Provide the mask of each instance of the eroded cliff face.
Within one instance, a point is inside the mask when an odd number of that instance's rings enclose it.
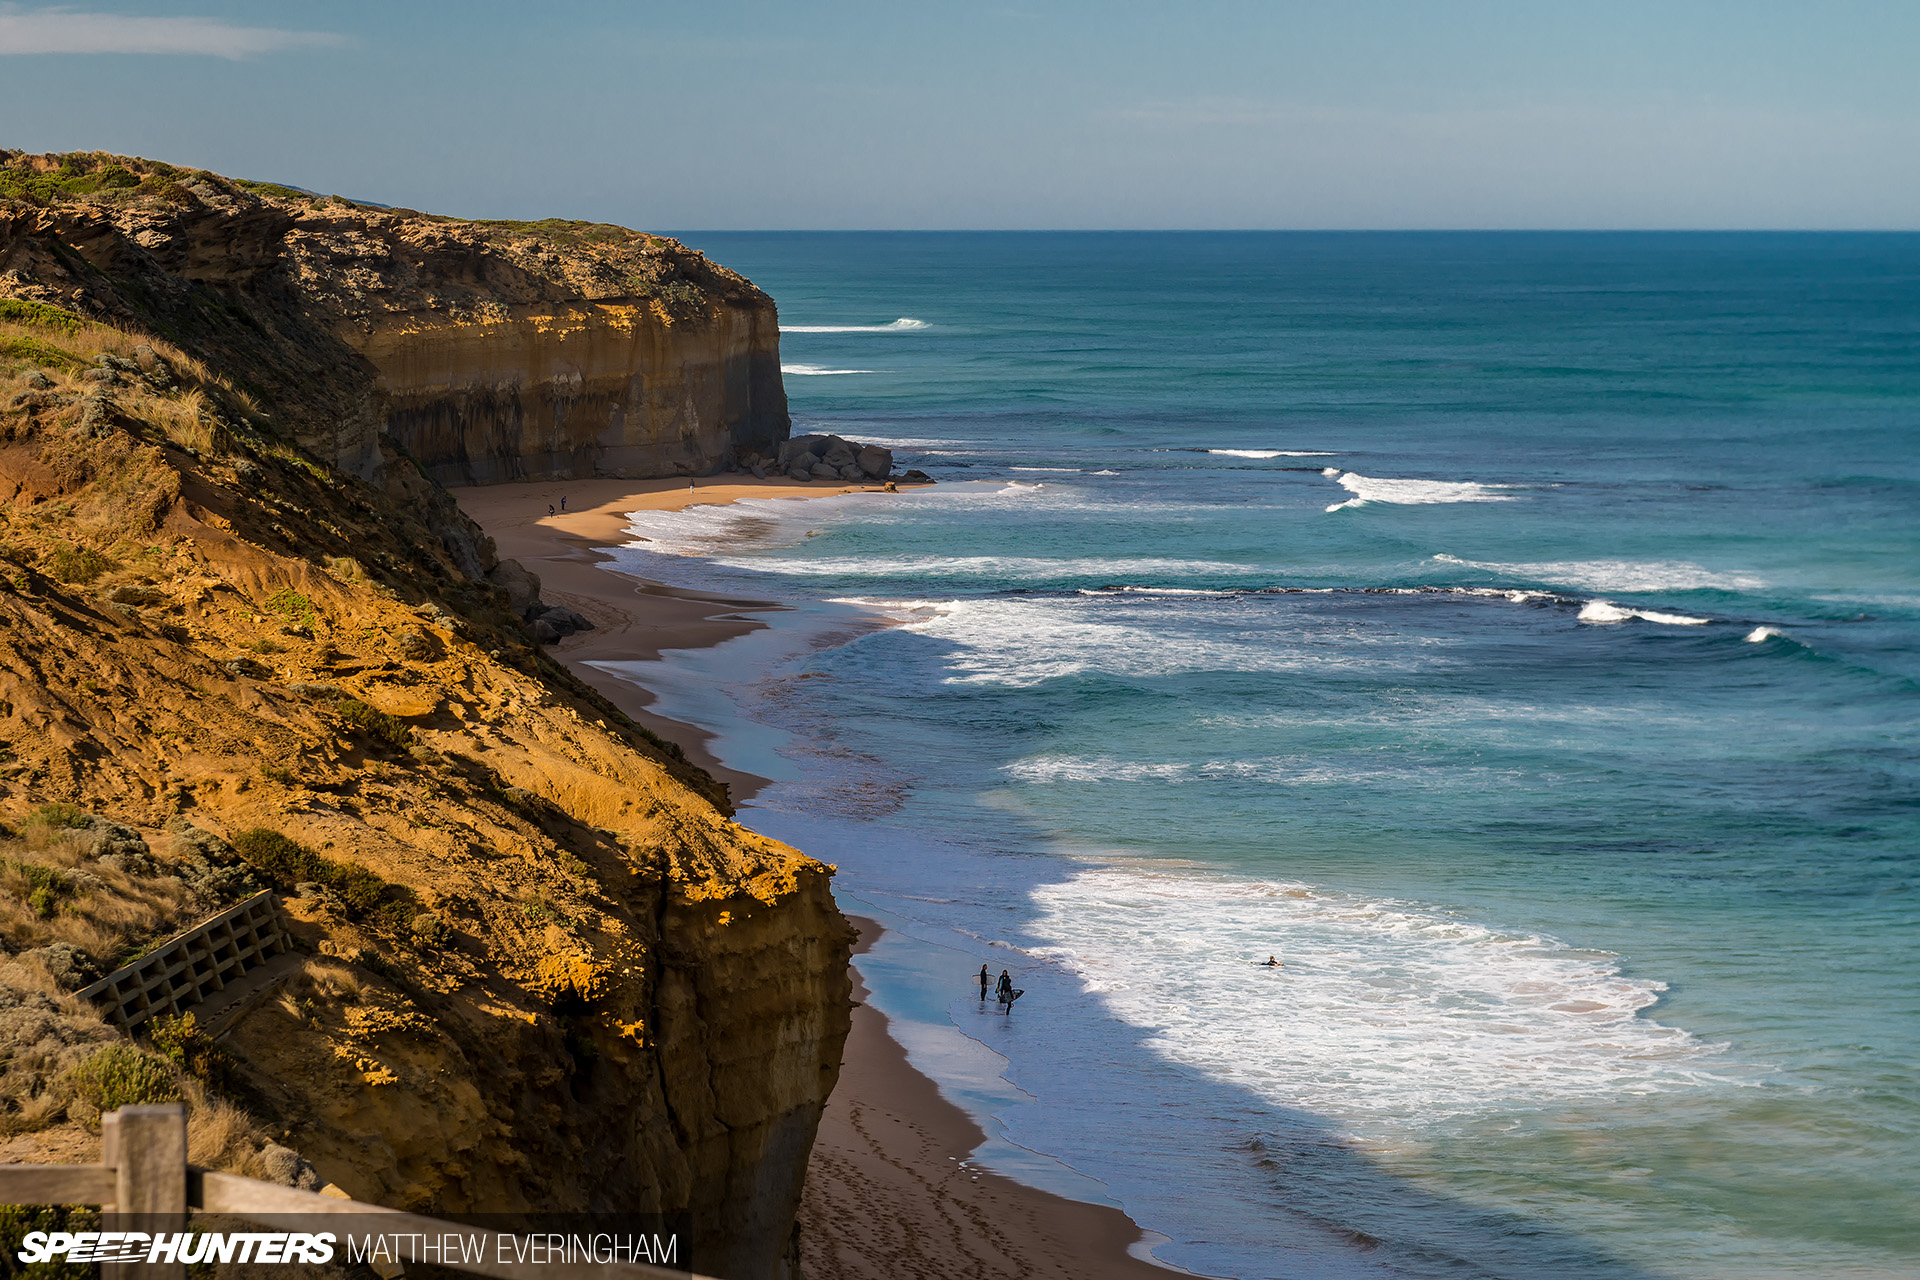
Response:
[[[36,157],[0,152],[0,167],[21,175],[12,191],[42,198],[0,203],[0,289],[52,301],[95,319],[146,326],[196,353],[218,350],[248,365],[245,385],[272,403],[301,443],[334,466],[371,479],[385,468],[386,434],[440,484],[482,484],[522,478],[695,475],[733,468],[748,453],[770,454],[789,433],[774,302],[747,280],[670,239],[599,224],[476,222],[366,206],[115,157]],[[124,186],[98,186],[98,174],[111,166]]]
[[[370,913],[317,882],[278,880],[306,960],[300,974],[231,1032],[238,1105],[352,1195],[414,1210],[617,1209],[690,1213],[696,1266],[727,1278],[790,1275],[793,1221],[810,1145],[846,1036],[850,933],[828,891],[831,868],[732,823],[723,789],[540,652],[488,575],[493,546],[379,431],[388,402],[358,344],[426,380],[494,360],[499,350],[563,352],[588,387],[636,350],[677,352],[675,332],[708,332],[717,370],[753,344],[753,307],[741,304],[736,335],[688,297],[577,304],[578,313],[518,296],[510,278],[484,299],[492,255],[477,257],[455,322],[411,304],[347,315],[344,298],[403,298],[376,266],[322,288],[300,215],[250,204],[231,222],[199,196],[198,213],[72,201],[0,206],[0,601],[0,860],[10,868],[0,927],[0,1010],[44,1006],[38,1022],[2,1017],[0,1061],[0,1130],[7,1159],[85,1159],[95,1122],[68,1068],[115,1037],[57,994],[247,887],[207,871],[207,851],[237,876],[250,832],[274,831],[320,859],[365,869],[419,906],[413,920]],[[254,1171],[265,1141],[229,1124],[212,1161]],[[325,444],[369,481],[299,447]],[[67,1027],[52,1051],[41,1024]]]
[[[387,429],[440,483],[483,484],[522,478],[699,476],[732,467],[741,454],[766,451],[788,435],[789,421],[779,366],[777,317],[771,300],[740,278],[673,242],[609,227],[537,224],[451,224],[359,212],[295,227],[287,238],[287,258],[306,296],[323,299],[337,316],[335,332],[371,365]]]

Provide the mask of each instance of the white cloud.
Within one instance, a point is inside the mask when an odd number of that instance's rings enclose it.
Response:
[[[336,46],[346,43],[345,37],[331,33],[237,26],[216,19],[192,17],[150,17],[53,9],[21,11],[11,6],[0,6],[0,55],[41,54],[173,54],[208,55],[234,59],[297,48]]]

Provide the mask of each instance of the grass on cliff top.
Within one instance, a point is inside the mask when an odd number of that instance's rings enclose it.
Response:
[[[160,162],[96,152],[79,152],[42,156],[0,151],[0,201],[11,200],[37,206],[48,206],[72,200],[103,197],[119,202],[150,198],[171,204],[192,200],[185,189],[188,183],[203,183],[220,189],[224,180],[205,171],[182,169]]]
[[[573,246],[638,242],[648,248],[669,243],[666,239],[617,225],[566,219],[551,218],[531,221],[495,219],[475,221],[475,225],[512,235],[536,236],[559,244]]]

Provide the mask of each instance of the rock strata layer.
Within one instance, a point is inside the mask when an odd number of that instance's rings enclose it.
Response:
[[[735,469],[745,455],[771,453],[790,433],[774,302],[750,282],[672,239],[600,224],[461,220],[352,202],[117,157],[33,156],[0,151],[0,169],[16,176],[0,190],[0,286],[108,322],[140,321],[192,349],[211,344],[256,361],[247,385],[262,390],[307,447],[332,465],[372,479],[388,462],[381,438],[389,435],[430,478],[443,484],[487,484],[517,479],[697,475]],[[107,166],[133,179],[123,186],[83,189]]]

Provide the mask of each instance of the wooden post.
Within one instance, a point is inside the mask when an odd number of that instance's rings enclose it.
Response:
[[[156,1236],[188,1228],[186,1116],[182,1104],[150,1106],[127,1106],[103,1116],[103,1161],[115,1170],[115,1222],[106,1225],[109,1230],[143,1231]],[[184,1280],[185,1266],[178,1263],[140,1263],[102,1264],[104,1280]]]

